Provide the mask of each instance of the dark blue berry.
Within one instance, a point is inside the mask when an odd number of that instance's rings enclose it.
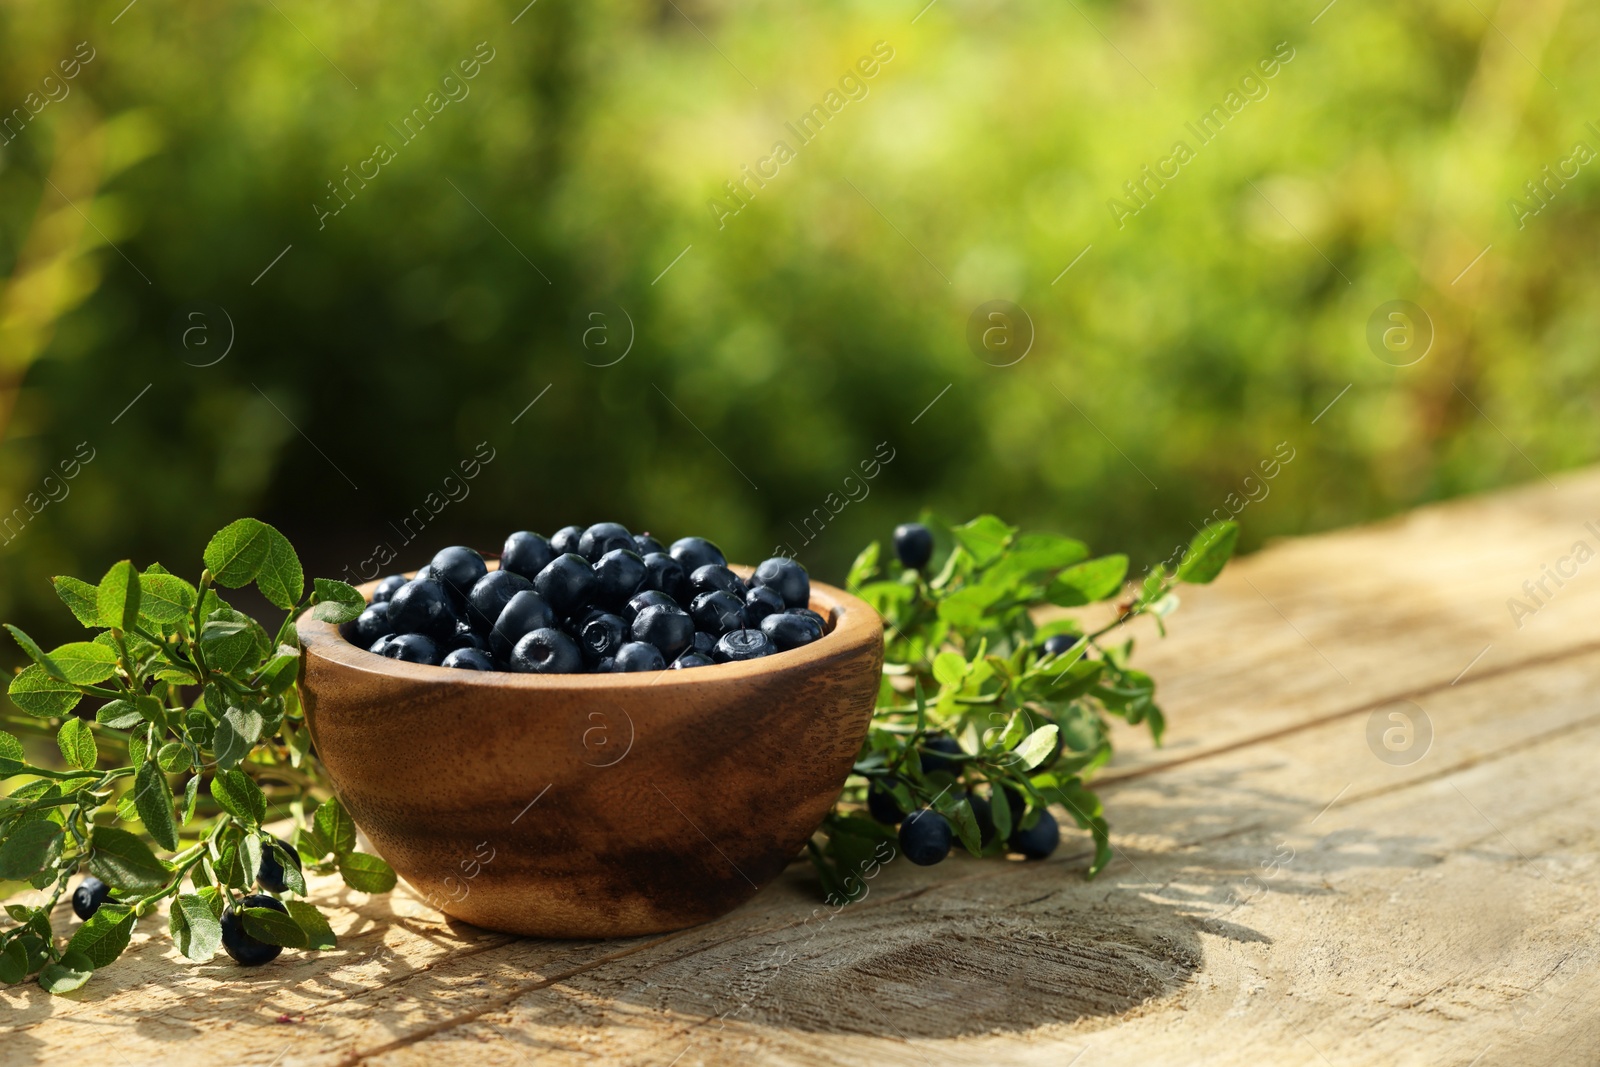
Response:
[[[716,642],[716,637],[709,633],[698,631],[694,635],[690,651],[710,659],[715,648]]]
[[[690,613],[697,629],[719,637],[732,630],[745,628],[747,624],[742,600],[728,593],[719,591],[699,594],[691,601]]]
[[[550,538],[550,545],[555,556],[567,553],[578,553],[580,540],[584,532],[584,527],[574,525],[562,528]]]
[[[259,941],[245,932],[240,916],[230,904],[225,908],[221,918],[222,944],[228,955],[242,966],[259,966],[271,962],[282,953],[282,947]],[[244,897],[240,902],[241,909],[256,908],[266,908],[287,914],[287,908],[278,900],[265,894],[254,894]]]
[[[691,646],[696,631],[694,623],[688,613],[674,605],[654,605],[643,609],[634,618],[631,629],[631,637],[638,642],[644,642],[658,649],[662,656],[669,660],[674,658]]]
[[[430,564],[434,576],[461,600],[465,599],[477,581],[487,573],[487,566],[482,556],[473,549],[462,546],[454,546],[443,549],[436,554]]]
[[[930,809],[920,809],[906,817],[901,825],[898,836],[901,851],[912,863],[922,866],[932,866],[942,861],[950,854],[953,838],[952,829],[944,816]]]
[[[797,561],[786,557],[774,557],[766,560],[757,567],[752,579],[752,584],[772,588],[779,593],[788,608],[805,608],[810,602],[810,584],[807,572]]]
[[[628,623],[619,615],[602,612],[593,612],[579,626],[579,643],[586,658],[591,664],[612,656],[630,639]]]
[[[520,638],[509,656],[509,664],[512,671],[523,673],[567,674],[580,672],[583,666],[582,655],[577,644],[566,634],[556,629],[547,627],[533,630]]]
[[[409,582],[395,593],[388,606],[389,623],[394,632],[402,634],[422,634],[441,639],[447,638],[453,634],[456,620],[456,614],[442,585],[430,579],[419,579]]]
[[[674,542],[670,550],[670,555],[682,565],[687,573],[691,573],[699,567],[711,564],[726,566],[727,561],[720,549],[713,543],[703,538],[695,537],[685,537]]]
[[[690,585],[694,594],[719,591],[728,593],[742,600],[747,590],[745,582],[724,565],[708,564],[695,569],[690,575]]]
[[[488,638],[478,631],[464,619],[458,621],[455,632],[451,638],[443,642],[441,646],[441,652],[447,652],[465,648],[472,648],[486,652],[490,651],[491,646]]]
[[[828,622],[822,615],[811,609],[802,607],[789,609],[788,613],[812,620],[815,624],[819,632],[819,636],[826,633],[828,629]]]
[[[518,531],[508,536],[504,544],[500,561],[500,570],[518,574],[531,581],[539,572],[553,560],[558,553],[552,547],[551,542],[540,535],[527,531]]]
[[[75,913],[80,919],[86,920],[93,916],[101,905],[108,899],[111,891],[108,885],[96,877],[90,876],[85,878],[74,891],[72,899],[72,906]]]
[[[577,552],[591,563],[596,563],[606,554],[614,550],[625,549],[634,553],[637,546],[630,531],[620,524],[612,522],[603,522],[588,527],[580,537]]]
[[[374,604],[384,603],[390,600],[395,592],[409,580],[405,575],[392,575],[382,579],[375,588],[370,602]]]
[[[641,641],[633,641],[623,645],[618,651],[613,661],[612,670],[616,672],[640,672],[665,670],[666,660],[655,646]]]
[[[1009,848],[1029,859],[1044,859],[1053,853],[1059,844],[1060,834],[1058,823],[1047,809],[1040,808],[1038,821],[1029,829],[1016,829],[1008,840]],[[1020,813],[1014,811],[1013,817],[1020,820]]]
[[[532,632],[556,626],[556,616],[548,602],[535,591],[524,590],[515,594],[502,610],[489,635],[490,651],[501,660],[508,660],[513,649],[524,636]]]
[[[263,835],[261,842],[261,860],[256,879],[262,887],[272,892],[279,893],[286,891],[285,870],[274,849],[268,843],[276,843],[287,857],[291,865],[298,871],[302,869],[300,858],[296,849],[288,843],[272,835]]]
[[[679,562],[666,553],[654,552],[642,557],[646,567],[645,589],[661,591],[681,605],[687,603],[692,597],[688,573]]]
[[[657,590],[647,589],[630,599],[620,613],[630,624],[644,608],[655,606],[670,606],[677,607],[681,606],[677,600],[666,593]]]
[[[387,654],[387,648],[397,635],[391,634],[380,638],[369,647],[368,651],[381,656]]]
[[[906,523],[895,528],[893,539],[896,554],[904,567],[919,570],[929,562],[934,548],[934,542],[932,534],[928,527],[919,523]]]
[[[341,630],[350,642],[366,649],[380,638],[394,632],[389,617],[389,602],[377,602],[366,608],[356,620],[343,624]]]
[[[777,650],[763,632],[757,629],[732,630],[719,639],[713,653],[713,659],[717,662],[736,662],[750,660],[774,654]]]
[[[714,665],[715,661],[708,656],[700,653],[690,651],[681,655],[670,664],[670,669],[686,669]]]
[[[647,534],[634,535],[635,550],[639,555],[644,556],[655,553],[665,554],[665,547],[655,538]]]
[[[432,665],[437,665],[440,661],[440,650],[435,641],[426,635],[417,633],[405,633],[389,638],[382,654],[388,658],[408,662]]]
[[[892,781],[882,783],[873,783],[869,788],[867,799],[869,813],[874,820],[886,825],[898,825],[904,818],[904,813],[888,789]]]
[[[441,663],[443,667],[481,671],[495,671],[495,664],[487,653],[477,648],[463,647],[450,652]]]
[[[780,593],[768,586],[752,586],[745,595],[744,600],[748,622],[754,626],[769,616],[785,612],[785,603]]]
[[[474,585],[468,595],[465,616],[474,629],[486,633],[491,630],[507,604],[517,593],[534,589],[532,581],[518,572],[502,569],[488,573]]]
[[[760,628],[779,651],[788,651],[810,643],[821,637],[820,630],[812,620],[796,615],[785,613],[776,613],[768,616],[760,622]]]
[[[938,736],[927,739],[923,744],[920,759],[923,771],[929,773],[944,771],[959,773],[962,764],[959,760],[945,759],[942,755],[960,755],[964,752],[959,743],[954,738],[947,736]]]
[[[979,830],[981,845],[986,847],[994,838],[995,832],[993,821],[992,808],[989,800],[969,791],[966,796]]]
[[[1063,654],[1071,650],[1081,639],[1081,635],[1071,634],[1056,634],[1047,639],[1042,646],[1043,650],[1047,655],[1056,656]]]
[[[646,567],[641,557],[630,548],[609,550],[593,566],[594,586],[590,596],[600,606],[608,608],[620,608],[639,591],[646,577]]]
[[[596,582],[594,571],[584,556],[573,553],[564,553],[547,565],[534,580],[535,590],[559,613],[572,614],[588,600]]]

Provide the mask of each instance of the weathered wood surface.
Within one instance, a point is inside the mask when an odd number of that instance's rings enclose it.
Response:
[[[1600,699],[1600,563],[1586,563],[1517,628],[1507,604],[1581,540],[1600,550],[1600,471],[1504,494],[1431,508],[1379,526],[1282,544],[1234,565],[1214,587],[1190,592],[1172,638],[1144,649],[1143,665],[1162,679],[1170,744],[1157,752],[1135,739],[1104,778],[1118,858],[1096,883],[1081,880],[1088,849],[1072,837],[1049,863],[954,860],[931,870],[891,862],[872,883],[869,899],[836,915],[818,908],[803,864],[726,919],[673,935],[608,942],[523,941],[448,922],[405,891],[376,899],[321,886],[338,904],[339,949],[322,955],[295,953],[260,971],[186,963],[149,933],[80,994],[54,999],[31,987],[0,989],[0,1062],[327,1064],[947,1064],[1479,1064],[1600,1063],[1600,863]],[[1422,711],[1433,726],[1426,755],[1402,766],[1380,760],[1368,743],[1368,720]]]

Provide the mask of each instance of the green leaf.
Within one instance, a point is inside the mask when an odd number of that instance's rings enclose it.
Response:
[[[67,953],[80,953],[89,961],[94,969],[102,968],[115,961],[128,946],[136,921],[136,914],[131,907],[106,902],[73,934],[67,946]]]
[[[179,741],[171,741],[162,745],[157,754],[156,762],[162,770],[170,774],[179,774],[189,769],[192,764],[193,754],[187,745]]]
[[[83,720],[74,717],[65,720],[57,736],[57,743],[68,764],[76,769],[89,770],[94,768],[98,761],[98,751],[90,726]]]
[[[11,939],[0,951],[0,983],[15,984],[24,980],[29,972],[29,963],[27,951],[19,939]]]
[[[168,574],[146,570],[140,578],[140,614],[145,618],[161,626],[184,622],[189,618],[195,604],[197,593],[194,586],[178,577]]]
[[[1006,590],[999,586],[977,585],[958,590],[939,602],[938,617],[955,628],[972,629],[982,625],[985,611],[1004,597]]]
[[[316,907],[308,902],[291,900],[285,902],[290,914],[307,938],[306,948],[313,950],[331,949],[336,947],[336,938],[326,919]]]
[[[982,854],[981,834],[969,801],[964,795],[951,802],[951,794],[946,793],[940,804],[940,809],[950,822],[963,846],[973,855]]]
[[[256,666],[268,649],[265,631],[249,617],[228,607],[219,607],[212,612],[202,627],[201,644],[208,663],[213,671],[242,677]]]
[[[64,716],[82,700],[82,693],[70,684],[56,680],[36,663],[25,668],[10,683],[8,693],[13,703],[24,712],[33,717],[44,718]]]
[[[222,713],[211,745],[219,767],[230,768],[246,757],[262,734],[264,719],[258,712],[245,708],[230,706]]]
[[[1010,837],[1013,826],[1012,815],[1009,801],[1006,795],[1006,790],[997,785],[991,789],[990,802],[991,820],[995,828],[997,838],[1003,841]]]
[[[952,528],[952,534],[957,542],[968,552],[979,567],[985,566],[1003,554],[1016,530],[993,515],[982,515],[963,525]]]
[[[189,778],[185,786],[185,803],[181,823],[186,826],[192,818],[197,805],[198,789],[200,782],[200,775],[197,773]]]
[[[313,581],[313,596],[314,606],[311,613],[313,618],[335,624],[339,624],[356,619],[366,608],[366,600],[359,590],[345,583],[333,580],[318,578]]]
[[[0,845],[0,881],[26,881],[54,863],[61,851],[64,835],[62,827],[51,821],[39,820],[14,826]]]
[[[1017,535],[1002,565],[1019,573],[1033,573],[1059,570],[1084,560],[1088,554],[1087,546],[1081,541],[1060,535],[1031,533]]]
[[[100,625],[124,631],[132,630],[137,623],[140,601],[140,589],[137,571],[130,561],[124,560],[112,566],[101,581],[96,594]]]
[[[156,858],[141,838],[132,833],[111,826],[96,826],[93,831],[89,856],[90,872],[115,889],[138,890],[154,889],[165,885],[170,872],[168,868]]]
[[[341,857],[354,850],[356,843],[356,830],[352,819],[337,798],[329,798],[318,807],[313,818],[313,824],[319,839],[328,844],[330,851]]]
[[[1194,584],[1208,584],[1218,576],[1234,552],[1240,528],[1234,520],[1221,523],[1208,524],[1192,541],[1177,569],[1177,579]]]
[[[265,907],[249,907],[238,912],[244,932],[259,941],[269,944],[293,948],[306,948],[310,944],[307,935],[290,915]]]
[[[67,674],[27,634],[17,627],[8,623],[4,627],[33,662],[37,664],[51,677],[60,681],[68,680]]]
[[[875,541],[870,544],[856,557],[847,574],[845,585],[846,589],[853,592],[878,573],[881,554],[880,542]]]
[[[135,804],[141,821],[152,838],[165,849],[172,851],[178,848],[177,824],[173,810],[173,796],[168,781],[157,760],[146,760],[138,770],[135,781]]]
[[[117,652],[113,649],[97,641],[68,643],[52,650],[49,655],[62,673],[63,680],[79,685],[94,685],[114,676],[117,668]]]
[[[282,870],[282,880],[286,891],[306,895],[307,888],[302,871],[295,861],[299,858],[297,852],[286,847],[270,836],[264,835],[259,839],[265,857],[270,856]]]
[[[210,904],[199,895],[181,894],[174,901],[169,918],[169,930],[182,955],[195,962],[206,962],[214,956],[221,944],[221,926],[217,915]]]
[[[101,626],[96,587],[87,582],[68,576],[56,576],[52,581],[58,596],[67,606],[79,623],[87,627],[96,628]]]
[[[26,758],[23,748],[19,739],[10,733],[0,731],[0,778],[19,772],[26,764]]]
[[[1126,576],[1129,558],[1121,554],[1102,557],[1079,564],[1062,571],[1050,584],[1045,594],[1050,603],[1065,607],[1079,606],[1101,600],[1114,595],[1119,591]]]
[[[59,961],[46,964],[39,974],[38,984],[49,993],[57,995],[73,991],[87,983],[92,976],[94,964],[81,954],[68,952]]]
[[[211,782],[210,792],[223,809],[252,828],[258,826],[265,819],[267,807],[265,796],[255,782],[245,773],[236,769],[219,771]]]
[[[396,875],[386,862],[379,857],[359,852],[350,852],[341,856],[337,867],[345,883],[353,889],[370,894],[386,893],[393,889],[396,883]]]
[[[138,707],[128,700],[120,699],[107,702],[96,711],[96,723],[114,729],[127,729],[145,720]]]
[[[217,582],[227,587],[241,587],[254,580],[264,596],[277,607],[287,610],[296,606],[304,591],[304,576],[300,561],[286,538],[271,526],[251,517],[235,521],[217,533],[205,549],[204,560]]]
[[[933,665],[933,676],[943,686],[960,686],[967,676],[968,668],[967,662],[961,654],[953,651],[944,651],[936,656]]]
[[[1033,731],[1013,750],[1022,770],[1030,770],[1037,766],[1053,752],[1059,728],[1053,724],[1048,724]]]

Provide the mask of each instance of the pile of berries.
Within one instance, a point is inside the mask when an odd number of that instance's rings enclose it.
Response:
[[[404,661],[473,670],[542,673],[624,672],[690,668],[758,658],[794,649],[822,638],[828,622],[809,607],[810,585],[806,570],[792,558],[774,557],[760,564],[748,582],[729,569],[723,553],[707,539],[686,536],[666,548],[648,535],[635,535],[619,524],[608,522],[585,527],[569,526],[548,539],[523,530],[507,538],[496,570],[490,570],[481,554],[467,547],[444,548],[412,580],[398,574],[381,580],[362,616],[342,627],[346,639],[377,654]]]

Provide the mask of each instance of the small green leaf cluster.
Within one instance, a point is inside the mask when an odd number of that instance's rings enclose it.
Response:
[[[987,514],[957,527],[927,516],[936,549],[926,568],[884,571],[894,560],[875,542],[857,557],[845,584],[884,616],[885,662],[874,718],[844,794],[809,850],[829,900],[857,900],[865,888],[858,873],[895,830],[858,813],[869,787],[890,796],[903,813],[929,807],[945,816],[961,844],[973,855],[1003,855],[1012,832],[1032,827],[1048,805],[1059,805],[1092,838],[1095,853],[1086,873],[1092,879],[1111,859],[1109,829],[1100,800],[1086,783],[1112,757],[1111,718],[1146,727],[1159,746],[1165,725],[1152,677],[1130,666],[1133,640],[1112,641],[1121,627],[1141,616],[1151,616],[1164,636],[1164,620],[1177,606],[1176,585],[1211,582],[1233,553],[1239,530],[1234,522],[1209,525],[1196,536],[1174,571],[1159,565],[1136,583],[1129,583],[1126,555],[1091,556],[1083,542],[1063,536],[1023,532]],[[1076,614],[1039,623],[1040,608],[1092,608],[1104,621],[1088,630]],[[1065,653],[1046,654],[1043,642],[1062,633],[1077,639]],[[962,753],[929,752],[928,741],[953,737]],[[981,825],[971,800],[975,796],[988,803],[987,825]]]
[[[209,960],[221,944],[223,912],[255,889],[264,854],[276,859],[287,893],[306,894],[303,871],[339,872],[350,887],[374,894],[392,889],[396,876],[381,859],[356,851],[354,824],[319,775],[295,684],[301,659],[293,620],[306,609],[335,624],[356,617],[365,606],[361,593],[344,583],[317,579],[308,594],[300,560],[284,535],[269,525],[247,517],[225,527],[207,545],[200,579],[194,585],[160,567],[117,562],[96,585],[70,576],[54,578],[55,591],[92,637],[46,651],[17,627],[5,627],[32,662],[10,681],[9,698],[21,714],[6,712],[0,737],[0,780],[23,779],[0,800],[0,883],[23,883],[48,894],[42,905],[5,907],[15,925],[0,931],[0,982],[16,983],[33,974],[50,993],[76,989],[124,951],[137,921],[168,899],[170,935],[185,958]],[[309,902],[290,899],[288,917],[269,909],[243,909],[241,923],[251,937],[288,947],[318,949],[334,945],[328,923]],[[62,944],[49,919],[73,876],[84,870],[110,887],[111,897]],[[273,631],[227,602],[218,591],[252,585],[286,616]],[[54,736],[67,769],[38,766],[27,759],[22,737]],[[286,816],[296,819],[296,864],[264,826]]]

